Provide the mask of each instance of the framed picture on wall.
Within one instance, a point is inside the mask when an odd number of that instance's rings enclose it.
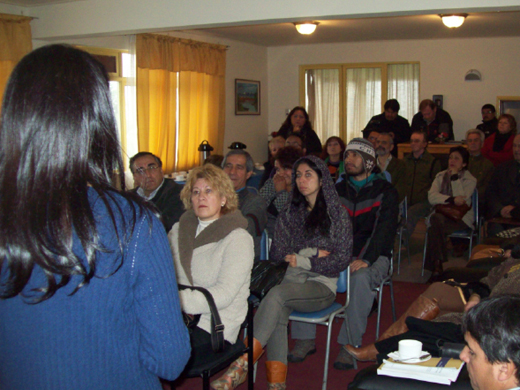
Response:
[[[260,81],[247,80],[239,79],[235,79],[235,115],[260,115]]]
[[[499,115],[504,114],[509,114],[516,118],[517,123],[520,123],[520,96],[497,96],[497,107]]]
[[[436,104],[438,108],[443,109],[443,95],[433,95],[432,99],[435,104]]]

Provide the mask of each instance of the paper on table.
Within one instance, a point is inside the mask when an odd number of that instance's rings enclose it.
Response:
[[[415,364],[409,364],[395,363],[390,360],[384,360],[384,363],[377,369],[378,375],[384,375],[388,376],[413,379],[430,382],[449,385],[456,380],[464,364],[463,362],[457,359],[443,358],[433,358],[428,361]]]

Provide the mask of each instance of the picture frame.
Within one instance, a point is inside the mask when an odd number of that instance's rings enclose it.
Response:
[[[235,115],[260,115],[261,111],[260,99],[261,97],[261,89],[260,81],[239,79],[235,79]]]
[[[438,108],[443,109],[443,95],[433,95],[432,99],[434,103],[435,103]]]
[[[508,114],[513,115],[519,124],[520,118],[520,96],[497,96],[497,110],[498,116],[504,114]]]

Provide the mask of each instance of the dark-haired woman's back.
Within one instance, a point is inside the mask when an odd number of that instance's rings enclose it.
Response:
[[[0,301],[0,386],[1,390],[16,389],[126,389],[130,388],[149,389],[161,389],[158,377],[174,379],[183,369],[190,352],[187,332],[172,325],[180,322],[180,309],[172,259],[164,230],[158,219],[145,210],[138,213],[132,235],[122,249],[125,257],[122,261],[117,237],[108,210],[95,191],[89,188],[89,199],[95,218],[101,244],[109,250],[97,253],[96,277],[71,296],[81,278],[73,277],[68,285],[60,289],[49,299],[37,304],[30,304],[31,297],[39,294],[31,290],[45,285],[46,279],[41,268],[36,266],[22,295]],[[117,195],[109,202],[113,211],[120,206],[123,214],[115,213],[117,226],[122,227],[123,217],[131,222],[133,212],[129,201]],[[75,234],[73,250],[80,259],[85,260],[84,252]]]

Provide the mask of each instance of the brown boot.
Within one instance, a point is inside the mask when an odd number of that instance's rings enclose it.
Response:
[[[248,369],[248,354],[246,353],[232,363],[224,375],[210,384],[211,388],[215,390],[231,390],[236,388],[246,380]],[[253,362],[256,363],[264,351],[260,343],[257,339],[253,339]],[[247,339],[246,344],[247,346]]]
[[[281,362],[277,361],[267,361],[266,364],[267,378],[268,386],[268,390],[285,390],[286,388],[287,365]]]
[[[350,355],[351,355],[357,360],[363,362],[372,361],[376,361],[377,356],[378,352],[374,344],[370,344],[370,345],[358,348],[351,345],[345,345],[344,347]]]
[[[406,318],[410,316],[413,317],[425,320],[431,320],[437,317],[440,311],[436,299],[431,300],[421,294],[409,307],[405,313],[380,336],[379,340],[383,340],[399,334],[405,333],[408,329],[405,322]]]

